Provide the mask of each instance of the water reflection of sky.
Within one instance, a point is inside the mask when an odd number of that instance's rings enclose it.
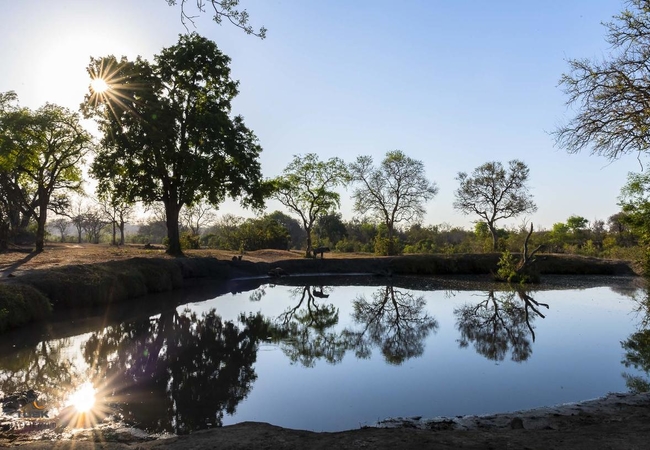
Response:
[[[180,431],[245,421],[260,421],[291,428],[329,431],[353,428],[392,416],[448,416],[491,413],[583,400],[627,389],[622,372],[639,375],[638,369],[624,367],[621,343],[637,331],[641,318],[633,311],[639,303],[606,287],[572,290],[536,291],[523,294],[494,291],[422,291],[382,286],[283,286],[263,285],[259,288],[186,305],[133,323],[112,324],[102,332],[86,333],[47,343],[64,362],[47,363],[68,370],[61,380],[82,379],[91,366],[113,373],[103,383],[119,378],[134,384],[119,389],[133,401],[125,416],[134,420],[142,413],[148,427],[173,426],[185,420],[190,425]],[[24,348],[17,353],[5,350],[0,356],[0,389],[41,389],[19,364],[30,359]],[[227,337],[237,347],[234,352],[225,348],[193,353],[186,347]],[[207,385],[188,387],[194,381],[226,380],[236,399],[229,402]],[[205,396],[220,404],[204,409],[209,416],[219,409],[223,415],[214,420],[193,413]],[[169,370],[157,366],[160,351],[176,352]],[[164,399],[173,391],[190,397],[188,405]],[[99,355],[99,367],[90,361],[98,357],[87,342],[100,343],[105,354]],[[240,314],[262,314],[266,322],[241,321]],[[138,397],[137,382],[156,394],[156,398]],[[231,374],[226,365],[245,364]],[[174,417],[160,421],[166,407]],[[178,342],[168,332],[177,328]],[[121,335],[134,343],[118,342]],[[17,384],[14,374],[26,378]],[[204,359],[206,373],[200,374]],[[234,322],[230,334],[227,322]],[[49,380],[52,389],[58,382]],[[183,324],[196,319],[195,325]]]

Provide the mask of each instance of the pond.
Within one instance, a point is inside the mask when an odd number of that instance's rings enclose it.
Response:
[[[391,417],[432,417],[503,412],[595,398],[610,392],[648,389],[650,338],[646,291],[636,288],[630,279],[615,279],[607,286],[582,281],[579,288],[558,288],[546,290],[503,290],[503,286],[428,278],[289,278],[269,285],[269,280],[236,282],[226,287],[207,285],[139,302],[141,309],[119,307],[88,319],[66,319],[43,327],[40,332],[17,332],[0,338],[0,388],[5,394],[33,389],[48,417],[63,416],[71,394],[81,386],[91,385],[98,403],[84,417],[86,427],[107,418],[116,423],[125,423],[153,433],[164,432],[180,433],[246,421],[266,422],[287,428],[327,431],[353,429]],[[19,414],[4,404],[5,416]]]

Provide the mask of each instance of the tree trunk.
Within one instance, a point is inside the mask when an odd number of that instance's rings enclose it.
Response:
[[[306,227],[307,236],[307,240],[306,257],[311,257],[312,255],[312,249],[311,228]]]
[[[495,227],[492,224],[488,223],[488,227],[490,231],[492,237],[493,247],[493,251],[497,251],[497,246],[498,242],[497,231]]]
[[[45,196],[41,194],[39,197],[39,203],[38,207],[39,211],[39,214],[37,218],[37,226],[35,248],[36,252],[42,252],[44,248],[45,226],[47,218],[47,202]]]
[[[120,240],[119,245],[124,245],[125,241],[124,230],[125,226],[125,222],[122,220],[119,225],[120,236]]]
[[[166,218],[168,245],[166,253],[172,256],[183,256],[183,254],[180,243],[179,218],[180,206],[171,204],[165,204]]]
[[[115,246],[117,245],[116,236],[116,222],[114,219],[112,222],[112,245]]]

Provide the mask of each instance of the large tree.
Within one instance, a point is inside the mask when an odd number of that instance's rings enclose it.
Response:
[[[179,237],[179,215],[181,208],[204,199],[216,206],[227,196],[242,197],[244,205],[262,206],[265,191],[258,159],[261,149],[253,132],[246,127],[241,116],[231,117],[231,101],[237,94],[238,83],[230,78],[229,58],[218,49],[215,43],[196,34],[180,36],[178,44],[162,50],[151,63],[139,57],[134,61],[110,56],[91,60],[88,70],[94,79],[103,79],[106,84],[94,83],[82,106],[86,115],[97,119],[103,134],[101,145],[90,171],[99,180],[98,191],[114,190],[117,197],[130,202],[140,200],[147,204],[162,202],[164,206],[169,240],[168,254],[182,255]]]
[[[500,162],[488,162],[475,169],[471,176],[464,172],[460,172],[456,178],[459,182],[459,187],[455,192],[454,208],[465,214],[476,214],[486,223],[492,236],[493,244],[493,249],[497,250],[497,242],[498,238],[496,224],[497,220],[512,218],[521,214],[535,212],[537,208],[527,187],[529,169],[526,164],[518,160],[511,160],[507,171]]]
[[[400,150],[388,151],[386,156],[378,167],[374,167],[372,156],[359,156],[355,162],[350,165],[351,177],[358,187],[353,191],[354,207],[355,211],[362,215],[368,214],[386,225],[388,242],[387,253],[392,254],[397,250],[393,244],[395,226],[401,223],[409,223],[421,220],[425,213],[424,204],[437,194],[438,189],[435,183],[430,183],[425,176],[424,164],[407,156]]]
[[[283,171],[283,175],[273,180],[275,187],[274,197],[293,213],[299,216],[306,233],[307,244],[306,255],[310,256],[312,249],[312,229],[318,218],[333,211],[336,207],[340,207],[340,195],[332,189],[336,187],[347,183],[349,176],[345,163],[339,158],[331,158],[326,161],[320,161],[317,155],[313,153],[309,153],[304,156],[296,155],[292,161]]]
[[[13,193],[19,195],[19,199],[23,206],[35,220],[37,224],[36,237],[36,251],[43,251],[48,209],[59,212],[67,202],[65,195],[68,191],[77,191],[81,190],[83,157],[93,148],[93,138],[80,124],[78,114],[67,109],[53,104],[47,104],[35,111],[18,107],[0,109],[0,171],[5,175],[3,178]]]
[[[611,46],[611,53],[601,60],[579,59],[569,60],[570,71],[561,77],[560,85],[568,96],[567,105],[576,107],[577,114],[567,123],[555,131],[557,145],[574,154],[588,147],[592,152],[612,160],[624,154],[647,152],[650,147],[650,69],[650,0],[628,0],[626,9],[612,21],[604,24],[607,28],[606,40]]]

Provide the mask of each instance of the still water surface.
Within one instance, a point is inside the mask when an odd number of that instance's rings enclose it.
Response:
[[[341,285],[341,279],[305,279],[292,286],[252,283],[232,287],[232,292],[216,296],[205,290],[192,302],[122,320],[99,319],[84,323],[79,334],[50,332],[41,340],[12,334],[0,347],[0,389],[6,393],[35,388],[54,410],[78,384],[91,380],[103,401],[103,409],[117,419],[153,432],[166,431],[179,433],[245,421],[259,421],[290,428],[329,431],[357,428],[393,416],[450,416],[499,412],[590,399],[648,382],[637,356],[649,353],[638,342],[648,342],[644,311],[638,311],[643,292],[629,286],[529,291],[501,291],[467,283],[442,289],[419,279],[394,279],[389,286],[374,280],[354,279],[358,285]]]

